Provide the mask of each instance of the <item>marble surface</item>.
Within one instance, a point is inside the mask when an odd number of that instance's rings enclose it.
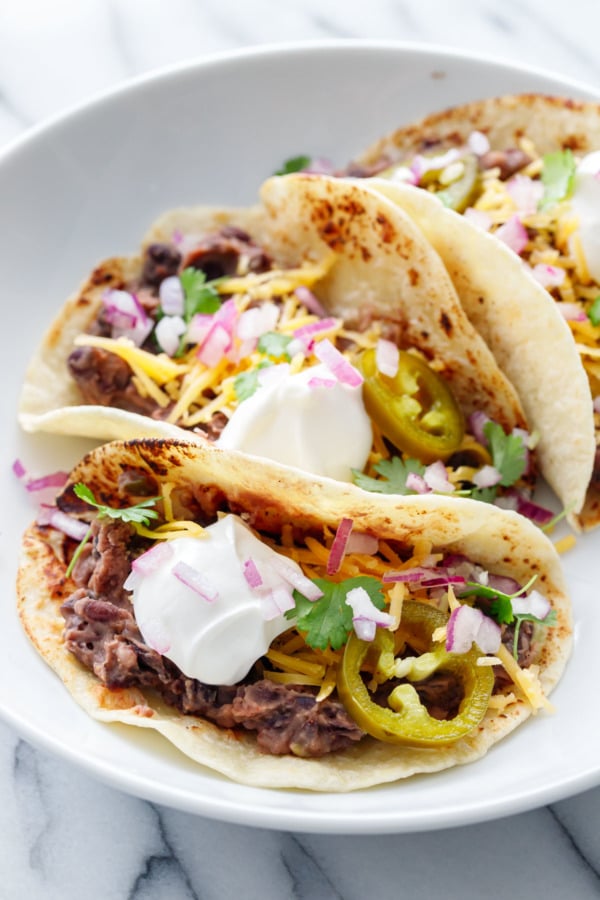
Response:
[[[0,726],[0,899],[56,900],[130,898],[292,898],[318,900],[361,898],[374,891],[381,900],[398,896],[466,898],[535,896],[589,898],[600,896],[600,788],[531,812],[485,824],[414,835],[348,836],[281,833],[212,821],[145,802],[106,787],[70,765],[30,746],[6,725]],[[0,147],[38,123],[99,92],[158,67],[220,51],[272,42],[366,37],[436,43],[523,62],[592,84],[600,82],[600,59],[597,52],[600,6],[593,0],[544,0],[506,0],[501,4],[488,0],[372,0],[370,4],[354,0],[167,0],[0,0]]]

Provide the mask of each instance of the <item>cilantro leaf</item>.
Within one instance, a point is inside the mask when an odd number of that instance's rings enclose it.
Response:
[[[573,188],[575,173],[575,162],[571,149],[545,154],[543,158],[543,168],[541,176],[541,180],[544,186],[544,193],[539,205],[539,210],[544,211],[571,195]]]
[[[490,616],[499,624],[509,624],[513,622],[514,618],[514,614],[510,597],[501,593],[497,593],[495,598],[490,605]]]
[[[298,156],[290,158],[284,162],[281,168],[275,172],[275,175],[285,175],[301,171],[309,166],[311,162],[311,157],[306,155],[298,155]]]
[[[501,475],[500,485],[507,487],[515,483],[523,474],[526,468],[527,462],[526,448],[521,436],[512,434],[507,435],[498,423],[488,421],[483,428],[484,434],[488,442],[493,464]]]
[[[276,359],[284,358],[289,361],[290,357],[287,351],[288,346],[292,340],[292,337],[278,332],[269,331],[262,334],[258,341],[257,349],[262,353]]]
[[[395,455],[389,460],[382,460],[374,466],[375,471],[384,478],[376,478],[370,477],[355,469],[352,470],[353,482],[359,487],[368,491],[387,494],[406,494],[410,492],[405,485],[409,473],[424,474],[425,466],[417,460],[412,458],[403,459]]]
[[[93,493],[87,486],[82,483],[77,483],[73,489],[77,497],[97,509],[99,517],[106,517],[139,524],[148,525],[151,519],[159,518],[156,510],[148,508],[154,505],[160,497],[148,498],[133,506],[119,509],[110,507],[100,503],[96,500]]]
[[[258,373],[260,369],[273,365],[271,361],[264,360],[255,368],[244,371],[237,376],[234,381],[234,390],[238,401],[241,402],[247,399],[255,393],[259,385]]]
[[[590,308],[588,309],[587,314],[589,319],[594,326],[600,325],[600,294],[594,300]]]
[[[543,620],[531,614],[521,613],[514,615],[515,625],[513,643],[513,656],[518,662],[518,644],[520,627],[524,621],[529,621],[549,627],[555,626],[557,621],[557,614],[555,610],[551,610]]]
[[[313,603],[297,591],[294,592],[295,607],[286,613],[287,618],[296,620],[297,627],[305,633],[305,641],[311,647],[325,650],[330,645],[332,649],[337,650],[345,644],[353,627],[353,610],[345,601],[349,590],[360,587],[367,591],[372,602],[379,609],[384,609],[385,603],[380,581],[370,576],[358,576],[339,583],[330,582],[324,579],[314,579],[315,583],[323,592],[323,597]]]
[[[215,285],[220,279],[207,282],[205,272],[189,266],[180,274],[180,278],[184,293],[184,320],[187,324],[196,313],[211,314],[219,310],[221,306],[221,300]]]
[[[497,496],[497,489],[495,485],[491,487],[483,488],[474,488],[468,492],[468,496],[472,499],[478,500],[479,502],[493,503]]]

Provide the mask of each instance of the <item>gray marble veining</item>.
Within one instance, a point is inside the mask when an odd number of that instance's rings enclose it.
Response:
[[[107,787],[65,762],[27,744],[6,724],[0,724],[0,900],[80,900],[151,900],[221,900],[238,896],[266,900],[358,900],[370,895],[379,898],[447,896],[451,898],[573,897],[582,900],[600,896],[600,788],[536,811],[480,825],[414,835],[346,836],[282,833],[217,822],[151,804]],[[600,58],[597,53],[600,7],[592,0],[544,0],[506,0],[501,4],[487,0],[371,0],[288,0],[284,2],[224,0],[53,0],[1,0],[0,5],[0,146],[54,114],[129,78],[175,62],[219,51],[269,42],[364,37],[435,43],[523,62],[593,84],[600,83]]]

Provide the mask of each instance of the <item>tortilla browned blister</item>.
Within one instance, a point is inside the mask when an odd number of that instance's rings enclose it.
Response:
[[[537,453],[540,469],[570,515],[572,525],[586,529],[600,524],[600,489],[593,475],[596,446],[592,392],[570,329],[550,295],[507,246],[443,204],[431,192],[376,177],[368,181],[412,217],[443,260],[470,320],[491,348],[498,363],[518,390],[530,426],[540,433]],[[600,149],[600,105],[541,95],[511,95],[482,100],[432,114],[379,140],[356,160],[359,167],[379,169],[383,160],[391,166],[422,152],[441,152],[449,147],[463,146],[475,130],[487,135],[492,151],[517,147],[524,137],[533,143],[539,155],[569,148],[578,156]]]
[[[500,369],[489,348],[465,315],[450,279],[437,254],[408,215],[367,185],[316,176],[269,179],[262,191],[264,206],[241,210],[182,209],[171,212],[154,224],[144,243],[172,240],[174,233],[200,236],[225,224],[239,225],[272,254],[276,268],[297,268],[308,263],[322,263],[329,272],[311,287],[327,312],[359,326],[370,317],[388,319],[400,332],[402,345],[422,351],[451,386],[465,413],[481,409],[508,431],[525,424],[522,406],[514,387]],[[134,413],[80,404],[76,387],[67,370],[67,360],[76,335],[87,330],[97,314],[105,288],[135,284],[142,272],[142,256],[110,260],[100,266],[60,313],[28,368],[19,408],[19,421],[27,431],[45,430],[108,439],[118,439],[142,436],[184,436],[195,440],[194,435],[173,424]]]
[[[555,627],[544,628],[535,662],[539,667],[539,679],[546,695],[554,688],[565,667],[571,647],[571,609],[555,547],[534,525],[516,514],[473,501],[428,495],[401,498],[369,495],[356,487],[303,475],[292,469],[201,445],[175,441],[147,440],[106,444],[91,452],[74,470],[62,495],[66,509],[73,509],[72,485],[82,481],[104,502],[122,505],[124,498],[115,487],[122,472],[139,471],[159,486],[169,482],[176,516],[188,507],[190,495],[215,517],[217,508],[247,514],[255,530],[277,535],[287,523],[301,530],[336,528],[343,517],[351,517],[357,531],[398,542],[408,549],[425,537],[437,552],[462,554],[495,572],[525,582],[535,573],[539,590],[549,599],[557,615]],[[60,604],[73,588],[45,530],[33,524],[24,535],[18,579],[18,604],[22,623],[32,642],[86,712],[103,723],[122,723],[159,732],[188,757],[241,783],[270,788],[298,788],[325,791],[348,791],[393,781],[418,773],[431,772],[476,760],[531,715],[528,703],[517,697],[501,710],[489,709],[481,724],[468,736],[447,747],[426,750],[387,744],[366,737],[351,748],[316,760],[266,755],[258,750],[251,734],[222,729],[195,716],[179,714],[139,689],[108,690],[63,647]]]

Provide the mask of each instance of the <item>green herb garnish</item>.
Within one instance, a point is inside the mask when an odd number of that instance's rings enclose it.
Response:
[[[207,282],[205,272],[189,266],[180,274],[180,278],[184,293],[184,310],[183,319],[188,324],[195,314],[213,314],[221,308],[221,300],[215,285],[223,279],[217,279]]]
[[[591,305],[587,312],[587,315],[589,319],[594,326],[600,325],[600,294],[594,300]]]
[[[285,175],[301,171],[309,166],[311,162],[311,157],[306,155],[299,155],[285,161],[280,169],[274,173],[277,175]]]
[[[97,509],[97,514],[99,518],[105,517],[145,525],[149,525],[151,519],[159,518],[157,511],[149,508],[156,503],[159,497],[148,498],[133,506],[119,509],[97,502],[92,491],[82,483],[76,483],[73,488],[75,495],[80,499]],[[76,549],[65,573],[68,578],[71,574],[75,564],[85,546],[90,538],[92,529],[90,525],[86,534]]]
[[[406,494],[411,492],[406,486],[406,481],[409,474],[414,473],[422,476],[425,470],[425,466],[417,460],[412,458],[403,459],[397,455],[388,460],[382,460],[375,464],[374,469],[383,478],[376,478],[368,476],[356,469],[352,470],[353,482],[359,487],[368,491],[387,494]]]
[[[234,381],[234,390],[236,395],[236,399],[240,402],[247,399],[255,393],[259,385],[259,380],[258,376],[259,370],[274,365],[271,361],[264,360],[255,368],[244,371],[237,376]]]
[[[543,155],[543,167],[541,175],[541,180],[544,186],[544,193],[539,205],[540,211],[545,211],[559,202],[569,197],[572,193],[576,168],[573,153],[569,148]]]
[[[360,587],[366,590],[373,604],[381,610],[386,606],[380,581],[369,576],[358,576],[338,583],[330,582],[324,579],[314,579],[314,583],[323,591],[323,597],[316,601],[310,601],[297,591],[293,592],[295,607],[286,613],[287,619],[294,619],[299,630],[305,632],[304,639],[309,646],[324,650],[329,646],[336,651],[345,644],[353,627],[353,610],[346,602],[346,596],[350,590]]]
[[[284,359],[289,361],[290,357],[287,349],[293,337],[277,332],[270,331],[262,334],[258,341],[257,347],[258,351],[275,359]]]
[[[512,434],[507,435],[499,424],[489,421],[483,426],[483,431],[488,443],[493,465],[500,473],[502,477],[499,484],[506,487],[513,485],[524,473],[527,465],[526,447],[521,436]]]

